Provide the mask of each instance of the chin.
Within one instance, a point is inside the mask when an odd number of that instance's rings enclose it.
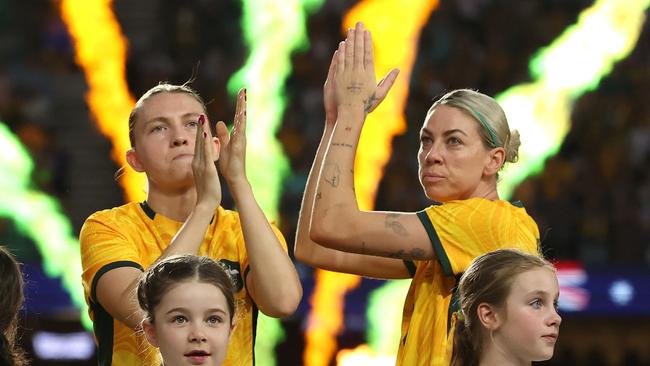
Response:
[[[537,362],[550,360],[553,356],[554,352],[554,349],[549,349],[551,350],[545,350],[539,353],[538,353],[537,357],[534,358],[533,361]]]
[[[453,198],[450,198],[448,195],[442,194],[442,192],[430,189],[426,190],[425,188],[425,193],[427,197],[428,198],[433,201],[440,202],[445,202],[453,200]]]

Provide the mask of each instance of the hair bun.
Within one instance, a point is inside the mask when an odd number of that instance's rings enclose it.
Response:
[[[519,158],[518,154],[518,150],[521,144],[519,131],[515,130],[510,130],[510,136],[507,140],[505,144],[506,154],[506,162],[515,163]]]

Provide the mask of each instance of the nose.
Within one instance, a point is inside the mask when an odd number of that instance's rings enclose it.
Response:
[[[190,322],[189,327],[188,339],[190,343],[198,343],[207,342],[207,339],[206,334],[202,325],[200,322]]]
[[[431,144],[429,149],[426,153],[425,158],[426,163],[431,164],[438,164],[442,162],[442,156],[441,156],[439,144],[435,143]]]
[[[549,319],[548,325],[551,326],[559,327],[562,321],[562,319],[560,315],[558,314],[557,310],[553,309],[551,316]]]
[[[190,342],[193,343],[202,343],[207,342],[207,338],[203,332],[196,328],[192,330],[188,336]]]
[[[174,134],[171,141],[173,146],[176,147],[184,146],[189,144],[189,138],[188,133],[180,129],[174,131]]]

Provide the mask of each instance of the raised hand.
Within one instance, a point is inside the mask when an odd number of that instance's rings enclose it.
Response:
[[[213,210],[220,205],[222,196],[220,183],[215,163],[219,156],[219,140],[213,140],[206,116],[202,114],[199,117],[199,124],[195,140],[194,155],[192,162],[192,168],[197,195],[197,205],[202,204]]]
[[[220,170],[229,185],[240,182],[246,181],[245,165],[246,145],[246,89],[241,89],[238,93],[233,129],[229,135],[226,125],[221,121],[217,122],[216,129],[217,136],[221,143],[221,151],[219,161],[218,161]]]
[[[335,123],[338,115],[337,110],[337,105],[335,91],[335,79],[337,60],[338,50],[336,50],[332,58],[329,68],[327,76],[323,89],[324,106],[326,119],[326,124],[333,126]]]
[[[346,40],[340,43],[332,62],[328,76],[328,82],[331,78],[331,73],[335,74],[335,85],[330,87],[326,81],[325,90],[325,101],[326,113],[332,108],[328,106],[328,90],[331,101],[331,92],[328,87],[334,89],[334,94],[336,98],[336,106],[362,104],[366,113],[371,112],[383,100],[393,84],[399,72],[399,69],[393,69],[375,86],[374,56],[370,32],[365,30],[362,23],[358,22],[354,30],[349,30]]]

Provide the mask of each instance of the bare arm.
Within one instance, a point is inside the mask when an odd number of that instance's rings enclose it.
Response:
[[[312,213],[318,176],[322,166],[323,156],[332,135],[337,116],[337,107],[335,101],[333,85],[337,54],[335,52],[324,87],[324,101],[326,116],[325,129],[309,174],[300,211],[294,249],[294,254],[297,260],[312,266],[326,270],[354,274],[368,277],[389,279],[408,278],[409,274],[403,261],[399,260],[345,252],[321,246],[310,238],[309,227],[311,223]],[[378,89],[385,96],[395,78],[390,78],[385,84],[380,82]]]
[[[249,263],[250,272],[246,278],[247,289],[260,310],[269,316],[278,317],[288,316],[294,312],[302,297],[302,288],[294,266],[261,209],[257,203],[245,174],[246,126],[246,116],[245,91],[241,90],[238,96],[237,109],[234,127],[230,136],[223,122],[219,122],[217,126],[217,134],[223,145],[222,152],[219,163],[224,176],[231,190],[239,212]]]
[[[138,328],[144,316],[137,302],[136,290],[142,273],[139,269],[132,267],[118,267],[103,274],[98,281],[96,287],[96,297],[101,306],[113,317],[134,329]],[[167,257],[179,254],[197,254],[214,211],[201,212],[201,207],[197,207],[190,216],[169,245],[157,260],[157,262]]]
[[[425,229],[414,213],[379,212],[368,212],[359,210],[354,190],[354,160],[363,122],[366,116],[376,99],[376,92],[370,35],[359,23],[356,29],[349,33],[345,43],[340,45],[338,50],[336,76],[336,97],[338,105],[338,119],[322,165],[313,211],[312,224],[310,230],[310,238],[323,246],[347,252],[401,259],[430,259],[434,257],[433,249]]]

